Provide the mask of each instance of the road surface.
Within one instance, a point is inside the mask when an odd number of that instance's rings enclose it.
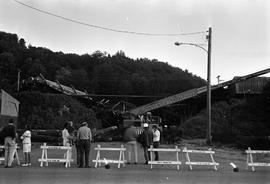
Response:
[[[270,173],[268,169],[262,169],[255,172],[244,170],[237,173],[230,171],[215,171],[210,168],[196,168],[191,171],[186,168],[182,168],[178,171],[175,167],[157,166],[151,170],[149,165],[127,165],[126,167],[118,169],[114,165],[109,169],[105,169],[104,167],[96,168],[64,168],[63,164],[57,164],[49,165],[49,167],[39,167],[38,165],[29,167],[23,167],[17,166],[13,168],[4,168],[4,166],[0,164],[0,184],[71,184],[75,183],[86,184],[118,184],[122,183],[137,184],[139,183],[144,184],[166,184],[175,183],[180,184],[199,183],[201,184],[222,183],[226,184],[231,183],[243,184],[254,183],[264,183],[262,184],[270,183]]]

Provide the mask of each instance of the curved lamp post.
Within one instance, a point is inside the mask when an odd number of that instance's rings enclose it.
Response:
[[[208,49],[206,49],[198,44],[190,43],[183,43],[175,42],[176,47],[177,46],[184,45],[189,45],[197,47],[205,51],[206,52],[208,57],[207,58],[207,113],[208,127],[206,133],[207,131],[206,139],[206,143],[210,145],[212,144],[211,127],[211,51],[212,33],[212,29],[213,28],[209,27],[208,34],[206,38],[207,38],[208,42]]]

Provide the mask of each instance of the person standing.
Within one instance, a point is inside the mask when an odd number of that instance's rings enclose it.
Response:
[[[68,127],[68,123],[65,123],[64,128],[62,131],[62,134],[63,146],[70,146],[68,145],[69,141],[69,133],[67,127]]]
[[[72,158],[73,152],[73,148],[76,141],[75,138],[76,140],[75,133],[75,128],[73,126],[73,121],[69,121],[67,124],[66,130],[67,129],[69,135],[68,136],[68,141],[70,148],[71,146],[70,154],[70,158]]]
[[[62,134],[63,146],[68,146],[69,147],[70,146],[69,139],[70,136],[67,128],[68,127],[68,123],[65,123],[64,125],[64,129],[62,130]],[[64,159],[68,158],[67,157],[67,153],[65,151],[64,155]],[[65,162],[64,165],[66,164]]]
[[[2,131],[4,135],[3,137],[4,137],[5,155],[5,168],[9,168],[12,167],[12,164],[14,156],[16,149],[16,131],[12,118],[11,120],[10,118],[9,123],[7,126],[6,125]]]
[[[137,140],[136,142],[137,136],[137,132],[135,127],[132,123],[132,125],[129,125],[131,126],[127,128],[124,134],[124,140],[126,143],[128,156],[128,160],[127,164],[130,164],[132,159],[131,158],[133,152],[134,158],[134,164],[137,164],[138,160],[137,149]]]
[[[160,131],[158,129],[157,125],[153,125],[153,148],[159,148],[160,140]],[[158,151],[156,151],[154,152],[155,156],[155,161],[158,161],[159,160],[159,156]]]
[[[23,145],[23,151],[25,158],[25,163],[21,165],[23,166],[30,166],[31,164],[30,154],[31,152],[31,135],[30,126],[28,125],[25,126],[25,131],[21,137]]]
[[[146,164],[148,164],[148,162],[150,158],[150,152],[148,150],[153,143],[153,132],[149,130],[149,125],[146,123],[144,123],[143,126],[143,131],[140,135],[139,141],[140,140],[144,153],[145,163]]]
[[[92,136],[90,128],[89,129],[88,124],[87,122],[83,122],[81,127],[78,129],[77,136],[79,151],[79,166],[78,166],[79,168],[86,167],[90,167],[89,162],[90,144],[90,143],[92,140]]]

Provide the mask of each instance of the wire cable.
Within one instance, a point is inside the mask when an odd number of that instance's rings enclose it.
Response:
[[[67,21],[82,25],[93,28],[100,29],[108,31],[116,32],[120,33],[131,34],[149,36],[182,36],[193,35],[202,34],[206,32],[204,31],[193,32],[185,33],[164,33],[166,34],[158,33],[154,33],[138,32],[122,30],[114,29],[106,27],[95,25],[83,22],[73,19],[68,18],[57,14],[51,13],[51,12],[40,9],[24,3],[20,1],[16,0],[12,0],[19,4],[29,8],[45,14],[59,18]]]

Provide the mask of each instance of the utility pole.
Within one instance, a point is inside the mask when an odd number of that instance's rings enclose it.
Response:
[[[206,139],[206,143],[210,145],[212,144],[211,126],[211,51],[212,33],[212,29],[210,26],[209,28],[207,37],[208,41],[208,47],[207,68],[207,117],[208,125]]]
[[[21,71],[22,70],[18,69],[17,80],[17,92],[21,91],[20,90],[20,75]]]
[[[212,144],[211,127],[211,51],[212,33],[212,29],[213,28],[209,27],[208,34],[206,37],[206,38],[208,41],[208,49],[207,49],[203,47],[198,44],[192,43],[183,43],[175,42],[176,47],[177,46],[182,45],[190,45],[195,46],[207,52],[207,103],[207,120],[206,137],[206,143],[210,145]]]

